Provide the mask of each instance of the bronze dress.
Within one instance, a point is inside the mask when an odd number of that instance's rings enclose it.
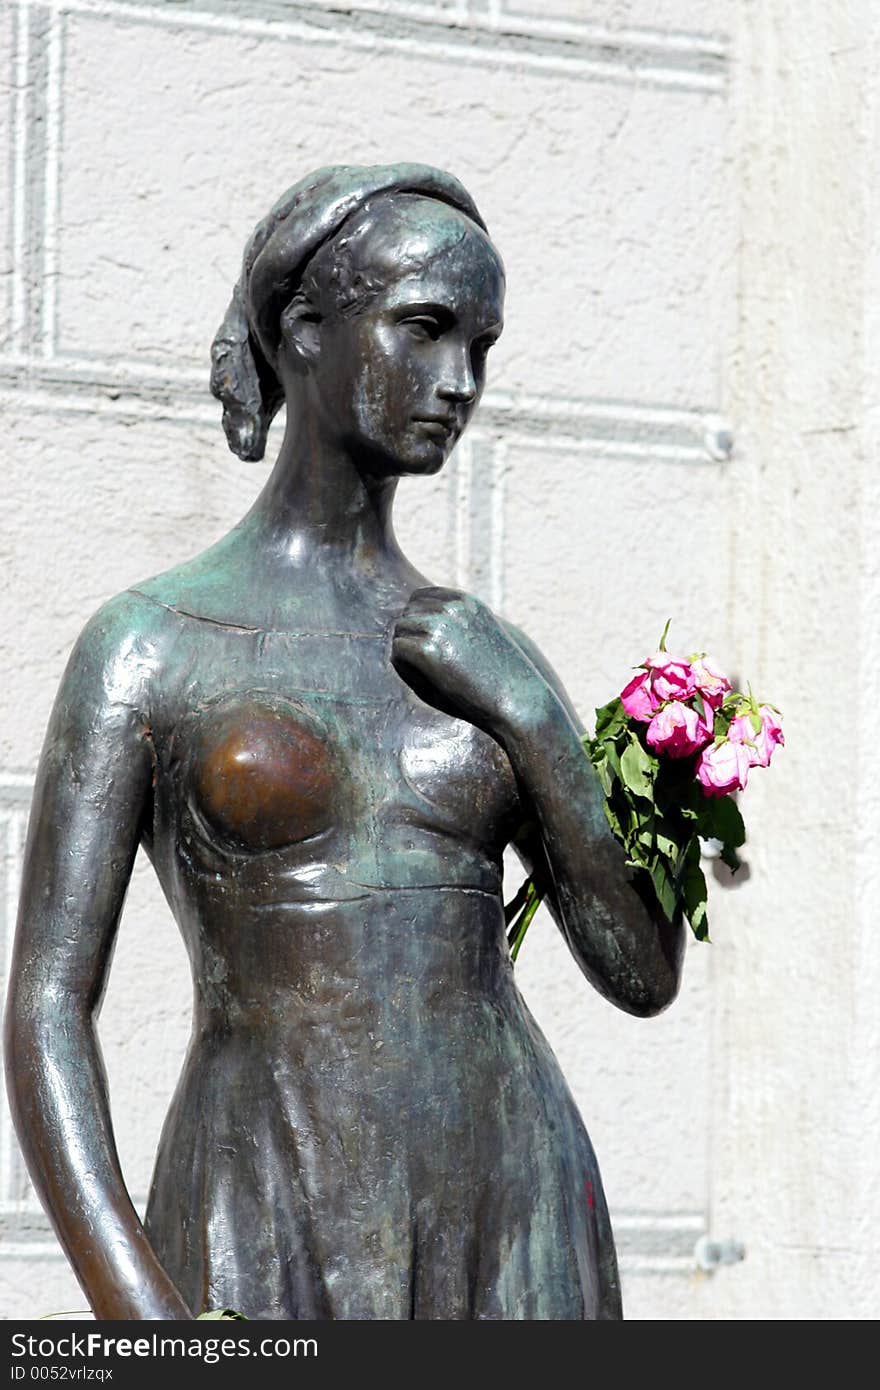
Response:
[[[156,618],[150,644],[163,666],[163,708],[148,712],[155,759],[154,804],[144,840],[185,939],[197,984],[191,1043],[162,1139],[145,1221],[161,1262],[194,1310],[230,1306],[255,1319],[589,1319],[621,1317],[614,1250],[596,1157],[558,1064],[517,990],[506,944],[502,900],[502,854],[525,814],[507,754],[489,735],[422,702],[390,665],[391,632],[273,633],[200,620],[141,593],[130,601]]]

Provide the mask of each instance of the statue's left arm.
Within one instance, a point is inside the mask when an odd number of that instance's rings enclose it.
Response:
[[[658,1013],[672,1001],[679,987],[684,948],[684,925],[669,926],[658,909],[650,909],[635,888],[624,850],[613,835],[604,816],[602,787],[581,743],[582,727],[559,681],[534,644],[472,596],[438,588],[417,590],[395,628],[394,661],[404,675],[413,669],[439,693],[442,703],[486,730],[504,747],[519,782],[527,811],[528,826],[515,844],[529,870],[534,866],[547,882],[547,900],[581,969],[600,992],[624,1010],[646,1016]]]

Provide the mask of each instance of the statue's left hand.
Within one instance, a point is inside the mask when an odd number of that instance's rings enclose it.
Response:
[[[455,712],[495,734],[522,723],[548,688],[530,659],[491,610],[474,596],[445,588],[433,587],[415,590],[395,625],[392,647],[392,661],[405,680],[409,671],[415,671]]]

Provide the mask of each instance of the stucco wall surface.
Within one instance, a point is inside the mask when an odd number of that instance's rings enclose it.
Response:
[[[421,159],[452,169],[474,195],[508,266],[507,324],[477,421],[441,475],[400,487],[397,528],[404,548],[435,581],[469,588],[526,629],[552,660],[584,718],[617,691],[672,615],[675,644],[706,648],[784,709],[789,748],[746,796],[748,876],[734,886],[711,875],[713,946],[691,946],[682,998],[656,1021],[630,1019],[590,991],[548,918],[537,920],[517,966],[527,998],[569,1078],[599,1156],[617,1234],[629,1318],[863,1317],[875,1312],[877,1060],[874,835],[880,802],[857,760],[829,749],[829,710],[840,707],[866,740],[878,581],[870,447],[878,396],[877,267],[868,236],[878,181],[872,65],[877,26],[869,5],[707,0],[461,0],[346,4],[268,0],[9,0],[0,11],[0,169],[10,198],[0,235],[0,405],[8,447],[0,539],[5,574],[0,697],[0,828],[4,870],[0,947],[8,956],[30,786],[55,689],[74,636],[105,597],[204,548],[245,512],[269,465],[242,465],[228,453],[207,388],[207,353],[251,226],[287,185],[318,164]],[[100,1026],[119,1150],[132,1197],[142,1207],[161,1125],[186,1047],[191,996],[184,950],[147,864],[137,864]],[[0,1112],[0,1314],[14,1319],[84,1304],[26,1181],[5,1109]],[[707,1273],[694,1254],[703,1237],[745,1245],[742,1262]]]

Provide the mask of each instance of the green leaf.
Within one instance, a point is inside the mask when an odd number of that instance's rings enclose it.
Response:
[[[608,741],[603,745],[607,761],[611,770],[619,781],[623,781],[622,776],[620,762],[620,755],[614,742]]]
[[[695,691],[692,698],[694,707],[704,723],[707,723],[706,710],[704,701],[700,691]]]
[[[754,732],[757,736],[761,733],[763,721],[761,715],[753,710],[750,714],[750,722]]]
[[[691,928],[695,937],[699,941],[708,942],[710,939],[708,926],[707,907],[706,902],[698,902],[695,906],[686,907],[685,911]]]
[[[667,621],[660,639],[658,650],[662,652],[666,652],[666,640],[671,624],[671,617]]]
[[[229,1309],[219,1309],[210,1311],[200,1314],[196,1320],[248,1320],[246,1316],[236,1311]]]
[[[676,863],[680,854],[680,846],[677,840],[671,834],[655,828],[655,841],[658,852],[664,856],[673,863]]]
[[[624,750],[620,760],[621,778],[626,786],[634,795],[653,801],[654,795],[654,777],[656,769],[656,763],[645,750],[637,739],[633,736]]]
[[[742,862],[737,853],[735,848],[730,844],[724,843],[720,852],[720,857],[723,863],[730,869],[732,873],[736,873],[738,869],[742,867]]]
[[[639,825],[636,832],[635,841],[646,850],[654,852],[656,847],[655,844],[655,834],[652,820],[648,819]]]
[[[594,761],[594,765],[606,798],[612,794],[614,780],[610,769],[609,769],[607,757],[603,756],[600,760]]]
[[[606,799],[603,808],[606,819],[612,831],[618,839],[623,843],[625,839],[618,814],[612,802]]]
[[[700,863],[698,842],[694,842],[688,851],[682,889],[684,910],[695,936],[699,940],[708,940],[707,897],[707,885]]]
[[[733,848],[741,847],[745,843],[746,833],[742,816],[736,803],[729,794],[719,798],[705,798],[708,814],[703,823],[709,826],[708,832],[700,831],[707,838],[714,838]]]
[[[674,923],[677,905],[677,898],[671,876],[662,861],[658,859],[649,867],[650,877],[660,906],[669,922]]]
[[[612,701],[596,710],[596,723],[595,738],[607,739],[626,727],[627,716],[619,697],[615,697]]]

